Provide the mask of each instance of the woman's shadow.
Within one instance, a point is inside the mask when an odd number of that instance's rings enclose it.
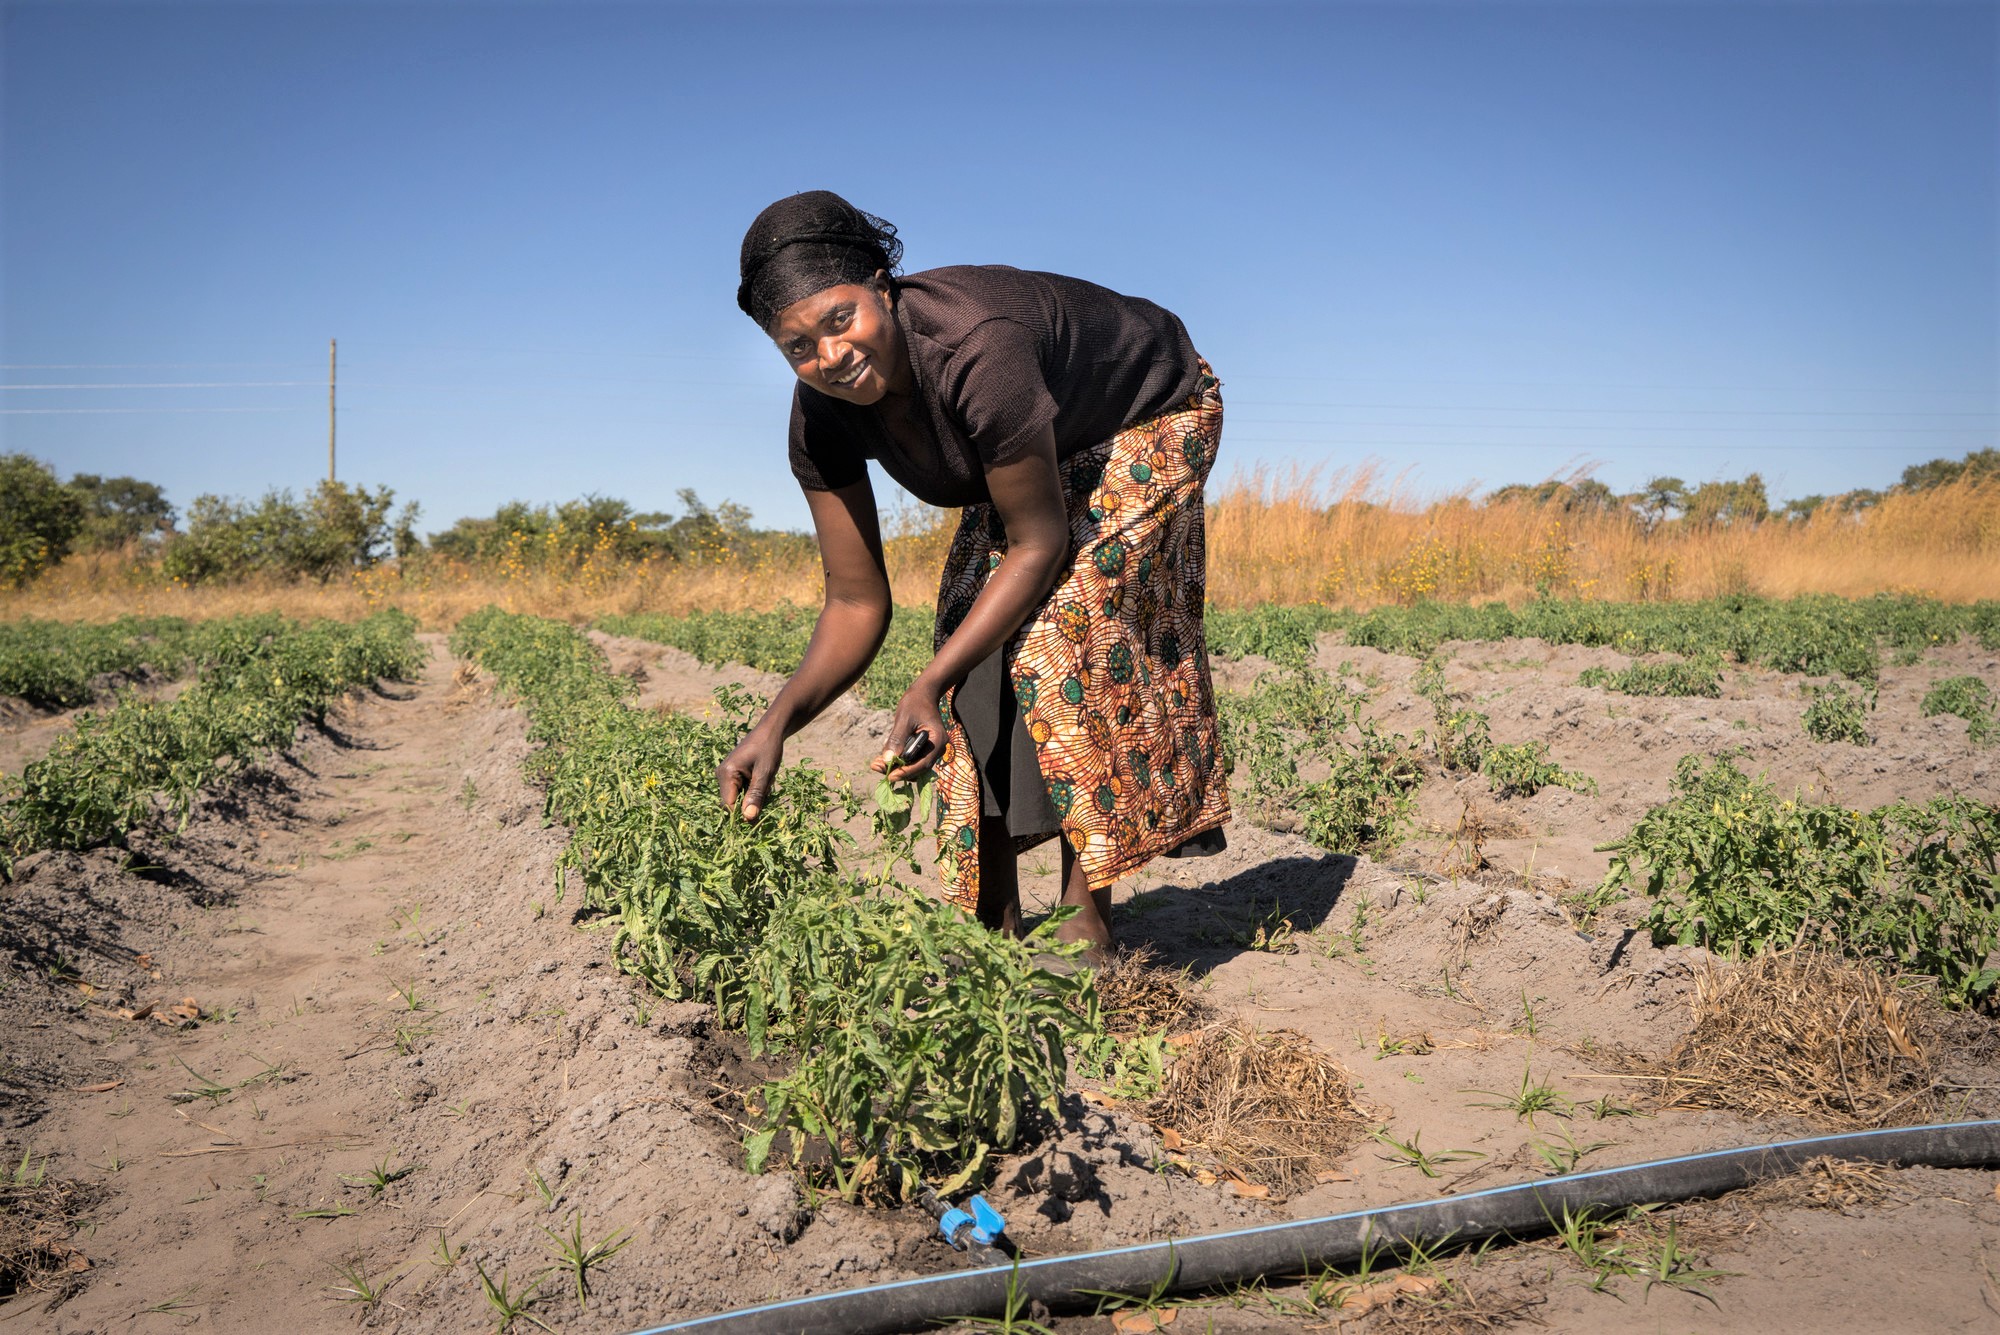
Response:
[[[1149,947],[1159,963],[1201,976],[1234,957],[1249,952],[1287,953],[1306,944],[1294,939],[1311,934],[1326,923],[1340,903],[1358,862],[1352,855],[1325,853],[1281,858],[1249,868],[1221,880],[1191,886],[1161,884],[1138,893],[1115,909],[1119,942],[1127,948]]]

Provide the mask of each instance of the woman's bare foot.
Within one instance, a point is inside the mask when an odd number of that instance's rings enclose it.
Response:
[[[1063,892],[1060,905],[1074,908],[1078,911],[1057,929],[1057,939],[1066,942],[1085,942],[1089,947],[1080,958],[1083,963],[1093,968],[1103,968],[1116,948],[1111,918],[1111,892],[1108,886],[1091,891],[1080,865],[1067,840],[1062,839]]]

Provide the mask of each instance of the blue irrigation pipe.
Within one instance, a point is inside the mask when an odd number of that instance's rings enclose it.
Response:
[[[1525,1237],[1547,1232],[1564,1212],[1604,1211],[1715,1195],[1792,1171],[1816,1156],[1911,1166],[1968,1167],[2000,1165],[2000,1119],[1826,1136],[1691,1155],[1483,1190],[1464,1195],[1220,1233],[936,1275],[756,1306],[638,1331],[633,1335],[882,1335],[926,1329],[957,1317],[1001,1315],[1010,1291],[1059,1311],[1095,1302],[1095,1293],[1147,1294],[1205,1289],[1272,1275],[1294,1275],[1358,1264],[1364,1256],[1414,1244],[1468,1243],[1502,1235]]]

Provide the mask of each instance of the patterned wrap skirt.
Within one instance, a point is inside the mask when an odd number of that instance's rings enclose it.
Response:
[[[1223,414],[1219,383],[1204,360],[1197,392],[1171,409],[1069,457],[1060,464],[1073,548],[1069,572],[1003,651],[1009,681],[1053,812],[1095,891],[1229,820],[1230,810],[1204,635],[1205,553],[1204,487],[1219,445]],[[947,701],[948,736],[937,766],[941,814],[938,863],[946,898],[971,911],[979,901],[980,767]],[[956,630],[1005,552],[1004,530],[991,504],[966,506],[945,563],[937,606],[936,645]],[[1016,837],[1017,851],[1051,836]]]

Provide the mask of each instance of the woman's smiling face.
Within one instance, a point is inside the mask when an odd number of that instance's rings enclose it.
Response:
[[[769,333],[799,378],[826,395],[865,407],[879,402],[885,394],[907,390],[909,377],[901,333],[893,317],[893,304],[886,275],[879,272],[871,283],[836,285],[785,307],[773,319]]]

